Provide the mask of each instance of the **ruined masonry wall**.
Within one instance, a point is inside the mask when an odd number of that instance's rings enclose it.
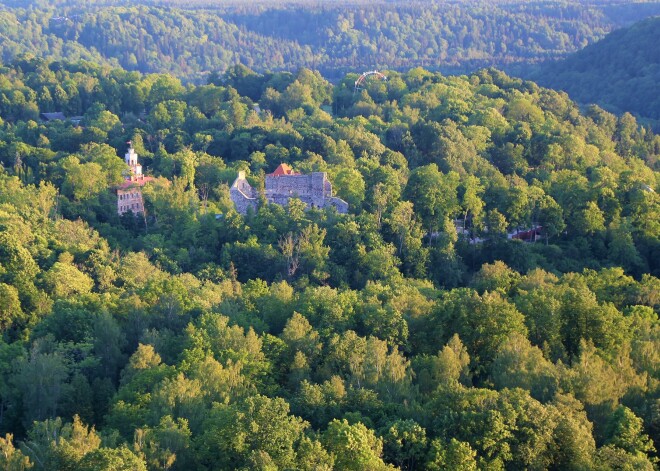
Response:
[[[237,178],[230,188],[230,198],[234,203],[238,212],[242,214],[246,213],[250,207],[256,210],[257,204],[257,197],[256,192],[247,181],[245,177],[245,172],[240,171]]]
[[[265,196],[268,202],[280,205],[286,206],[290,198],[298,198],[309,206],[320,208],[334,205],[340,213],[347,213],[349,204],[339,198],[332,197],[332,188],[325,172],[315,172],[309,175],[283,175],[277,176],[267,175],[265,179]],[[256,208],[258,198],[256,192],[249,184],[245,178],[244,172],[239,172],[238,177],[230,189],[230,196],[235,205],[238,212],[245,213],[249,207]]]
[[[230,192],[230,196],[235,206],[237,211],[242,214],[246,214],[249,208],[256,209],[257,205],[257,199],[248,197],[243,193],[231,187]]]

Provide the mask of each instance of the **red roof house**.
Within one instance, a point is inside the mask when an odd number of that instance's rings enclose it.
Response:
[[[268,175],[269,176],[274,176],[295,175],[300,175],[300,173],[294,171],[289,165],[285,163],[281,163],[275,170],[274,172]]]

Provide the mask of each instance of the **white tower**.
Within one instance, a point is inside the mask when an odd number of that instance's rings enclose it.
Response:
[[[132,146],[132,142],[128,141],[129,148],[125,155],[125,160],[126,164],[130,167],[131,171],[131,179],[140,179],[142,176],[142,166],[138,162],[138,157],[135,151]]]
[[[129,148],[125,155],[125,162],[130,169],[130,173],[126,173],[124,182],[116,187],[117,195],[117,211],[119,216],[131,210],[134,214],[144,213],[144,203],[141,188],[153,178],[142,175],[142,167],[138,162],[138,157],[130,141],[128,143]]]

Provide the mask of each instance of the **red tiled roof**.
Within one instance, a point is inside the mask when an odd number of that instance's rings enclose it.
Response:
[[[289,165],[285,163],[281,163],[275,170],[273,173],[269,174],[269,176],[273,176],[294,175],[300,175],[299,173],[294,171]]]
[[[126,189],[136,186],[143,186],[147,183],[153,180],[153,177],[148,176],[144,176],[144,177],[138,180],[127,180],[125,181],[121,184],[117,186],[117,189],[123,190]]]

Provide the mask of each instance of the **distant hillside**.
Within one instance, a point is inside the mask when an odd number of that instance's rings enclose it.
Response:
[[[561,61],[542,65],[527,76],[541,85],[566,91],[575,100],[582,103],[595,103],[611,111],[620,113],[627,111],[655,120],[660,120],[660,17],[654,17],[639,22],[630,27],[614,31],[598,42],[589,46]]]
[[[185,81],[203,81],[213,71],[223,72],[239,62],[257,71],[294,71],[302,67],[316,69],[329,78],[340,78],[344,73],[375,69],[404,70],[419,66],[447,72],[469,72],[485,66],[507,67],[513,64],[531,64],[561,58],[597,41],[613,30],[660,13],[660,2],[639,3],[628,0],[599,0],[573,3],[554,0],[484,0],[411,2],[400,0],[377,2],[362,0],[322,3],[315,0],[300,0],[294,5],[283,1],[223,2],[212,0],[102,0],[91,2],[80,0],[0,0],[0,58],[6,65],[24,52],[55,60],[85,60],[119,66],[131,71],[172,73]]]

